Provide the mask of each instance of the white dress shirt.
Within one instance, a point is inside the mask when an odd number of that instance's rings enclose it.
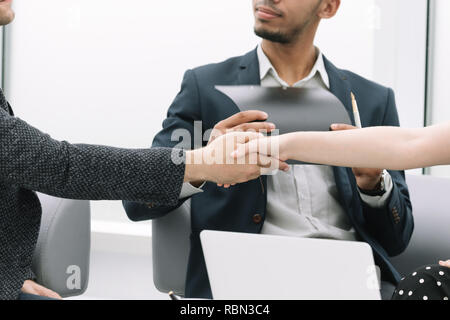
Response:
[[[267,185],[267,207],[266,218],[261,233],[289,236],[316,238],[324,238],[340,240],[356,240],[356,234],[349,221],[346,213],[338,201],[339,196],[332,167],[313,165],[295,165],[290,167],[290,172],[281,171],[274,175],[268,176]],[[313,68],[308,76],[294,84],[293,87],[305,87],[329,89],[329,78],[324,63],[323,56],[318,50],[318,58]],[[268,87],[290,86],[281,79],[260,46],[257,50],[260,69],[261,85]],[[361,198],[370,206],[380,208],[385,206],[393,187],[390,175],[385,171],[385,183],[386,193],[382,196],[374,197],[361,194]],[[196,188],[185,182],[179,198],[186,198],[202,191],[201,188]]]

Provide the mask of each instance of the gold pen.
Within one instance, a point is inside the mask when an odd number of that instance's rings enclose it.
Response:
[[[177,295],[175,295],[173,291],[170,291],[168,294],[172,301],[173,300],[180,300],[180,296],[179,298]]]
[[[352,91],[351,94],[352,104],[355,121],[356,126],[360,129],[362,128],[361,120],[360,118],[359,111],[356,99]]]

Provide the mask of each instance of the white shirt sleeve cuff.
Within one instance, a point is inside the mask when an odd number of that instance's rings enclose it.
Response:
[[[393,190],[393,183],[392,178],[389,173],[385,170],[384,173],[384,178],[385,188],[386,192],[381,196],[371,196],[364,194],[360,191],[359,191],[361,199],[368,205],[373,208],[378,209],[384,208],[387,204],[388,200],[390,197]]]
[[[183,199],[191,197],[196,194],[201,193],[203,192],[202,188],[203,188],[206,182],[205,182],[198,188],[194,187],[192,184],[188,183],[183,183],[183,184],[179,198],[179,199]]]

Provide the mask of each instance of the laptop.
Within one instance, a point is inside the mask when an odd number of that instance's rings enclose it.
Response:
[[[295,238],[289,237],[225,232],[204,230],[200,235],[213,297],[217,300],[380,300],[379,274],[375,265],[371,247],[367,243],[316,239]]]

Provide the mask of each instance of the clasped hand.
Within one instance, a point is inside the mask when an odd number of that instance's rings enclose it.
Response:
[[[254,154],[264,155],[278,159],[283,162],[290,160],[305,160],[303,159],[298,159],[298,157],[293,150],[295,145],[302,142],[294,139],[296,137],[290,134],[285,135],[269,137],[260,137],[244,144],[239,144],[236,150],[231,155],[236,159]],[[380,183],[383,171],[383,169],[361,168],[352,168],[358,187],[362,190],[368,190],[366,191],[376,190]],[[334,124],[330,128],[331,131],[353,130],[357,127],[344,124]]]
[[[260,138],[264,137],[261,132],[270,132],[276,128],[273,124],[265,122],[253,122],[256,121],[263,121],[268,118],[266,113],[258,111],[245,111],[235,115],[218,123],[214,128],[211,134],[208,145],[204,148],[186,152],[186,176],[185,181],[188,181],[195,186],[199,186],[205,181],[210,181],[227,188],[234,184],[246,182],[258,178],[261,174],[266,174],[278,169],[284,171],[289,170],[289,166],[284,162],[275,157],[261,154],[251,154],[243,156],[238,159],[232,156],[232,153],[238,146]]]

